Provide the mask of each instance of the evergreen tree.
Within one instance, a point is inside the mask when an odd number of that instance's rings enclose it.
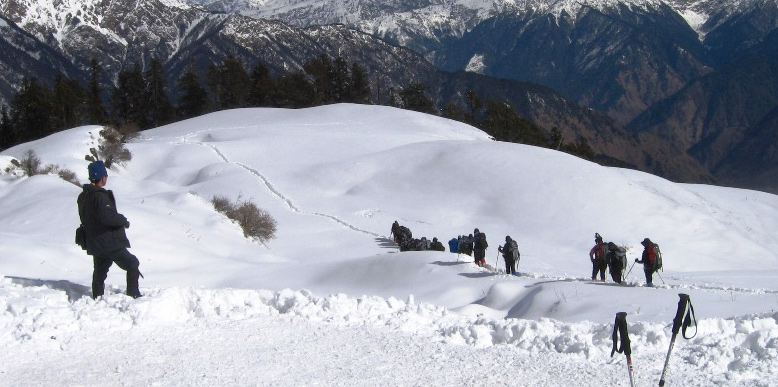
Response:
[[[534,124],[524,119],[508,104],[494,101],[487,101],[486,106],[486,111],[484,120],[481,124],[481,128],[496,139],[502,141],[520,143],[547,147],[547,141],[544,136],[542,131]]]
[[[88,89],[86,93],[86,119],[88,123],[98,125],[105,124],[107,121],[106,116],[107,116],[102,97],[103,90],[100,84],[100,78],[102,70],[97,60],[93,58],[90,62],[90,75],[88,85]]]
[[[411,83],[400,92],[399,95],[402,106],[406,109],[431,114],[436,114],[433,100],[426,94],[427,87],[426,85],[419,83]]]
[[[316,91],[314,87],[308,80],[305,73],[299,71],[279,76],[277,83],[278,107],[297,108],[301,108],[313,106],[316,99]]]
[[[464,108],[456,104],[450,102],[450,103],[446,104],[443,109],[441,115],[446,118],[457,121],[462,122],[466,122],[467,113]]]
[[[185,119],[201,115],[207,111],[208,105],[208,94],[205,88],[201,85],[194,62],[191,62],[187,70],[178,81],[178,86],[180,94],[177,110],[178,116]]]
[[[243,64],[239,59],[232,56],[226,57],[221,65],[217,67],[213,66],[209,67],[208,76],[208,84],[215,97],[215,106],[217,110],[237,108],[248,106],[248,100],[250,85],[250,80]]]
[[[268,68],[262,63],[258,62],[252,70],[250,77],[251,87],[249,91],[249,106],[264,107],[273,106],[273,101],[276,90],[276,86],[274,81],[270,75]]]
[[[8,109],[6,105],[2,105],[0,108],[0,150],[6,149],[15,144],[15,136],[11,119]]]
[[[342,57],[337,57],[334,62],[331,75],[332,91],[332,101],[338,103],[351,101],[351,76],[348,64]]]
[[[144,73],[147,101],[146,122],[152,127],[156,127],[171,122],[174,116],[173,109],[168,97],[167,84],[162,65],[158,58],[152,58],[149,65],[149,69]]]
[[[18,141],[23,142],[41,138],[53,132],[51,121],[52,102],[51,91],[48,87],[39,83],[35,77],[23,77],[20,88],[11,103],[11,121]]]
[[[85,124],[85,99],[86,93],[77,80],[68,78],[58,75],[55,79],[53,94],[53,100],[52,121],[53,129],[57,130],[71,128]]]
[[[465,117],[465,122],[477,127],[479,121],[478,117],[483,107],[483,102],[474,91],[468,91],[467,93],[468,111]]]
[[[586,138],[582,137],[578,137],[576,143],[569,145],[564,145],[564,151],[571,154],[582,158],[588,160],[593,161],[595,157],[595,153],[588,142]]]
[[[552,130],[549,141],[549,147],[552,149],[558,150],[562,149],[564,138],[563,134],[561,132],[557,127],[553,127]]]
[[[327,55],[323,54],[321,56],[310,60],[303,66],[305,72],[311,76],[313,80],[312,86],[315,94],[315,103],[320,104],[328,104],[336,101],[336,89],[334,75],[335,72],[332,60]]]
[[[351,69],[351,87],[349,101],[351,102],[364,104],[369,102],[371,91],[367,74],[363,68],[357,63],[353,63]]]
[[[149,104],[146,89],[144,77],[139,65],[135,65],[131,70],[125,71],[121,71],[118,75],[117,85],[112,92],[112,102],[115,112],[115,118],[120,125],[135,125],[141,128],[146,128],[148,123],[145,113]]]

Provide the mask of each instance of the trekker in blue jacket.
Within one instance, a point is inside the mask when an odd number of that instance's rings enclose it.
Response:
[[[86,249],[88,254],[93,256],[94,266],[92,284],[92,298],[95,299],[100,296],[104,295],[104,283],[110,268],[114,262],[121,268],[126,271],[127,288],[126,293],[129,297],[137,298],[142,296],[139,290],[139,279],[142,275],[139,270],[139,260],[126,249],[131,246],[124,230],[131,225],[126,217],[118,213],[114,196],[112,191],[104,189],[108,177],[106,168],[103,162],[99,160],[88,165],[90,184],[84,184],[82,193],[78,197],[77,202],[80,219],[86,235]]]

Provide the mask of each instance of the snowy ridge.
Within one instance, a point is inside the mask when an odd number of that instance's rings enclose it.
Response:
[[[416,8],[400,3],[347,0],[315,1],[296,1],[282,0],[256,1],[190,0],[190,2],[229,13],[239,13],[257,18],[278,19],[290,24],[300,26],[341,23],[383,36],[396,37],[401,43],[408,39],[404,34],[408,31],[423,32],[428,38],[433,38],[442,31],[453,31],[457,37],[482,21],[501,13],[551,15],[559,18],[564,15],[572,21],[583,7],[590,7],[601,10],[616,10],[621,3],[632,8],[655,9],[665,4],[676,10],[696,31],[700,29],[710,14],[709,7],[730,7],[733,2],[705,1],[690,3],[682,1],[642,0],[589,0],[585,1],[565,0],[436,0]],[[746,5],[750,0],[742,1]]]
[[[427,303],[416,303],[411,295],[405,301],[394,298],[367,297],[355,298],[340,294],[321,297],[304,290],[297,291],[287,290],[274,292],[261,290],[171,288],[154,290],[137,302],[115,293],[96,302],[84,294],[76,295],[77,299],[70,303],[66,292],[46,286],[22,286],[7,278],[0,285],[2,306],[6,311],[0,320],[0,338],[7,347],[29,343],[49,343],[53,340],[63,346],[85,332],[118,332],[150,326],[187,324],[200,325],[208,321],[230,321],[249,320],[256,317],[286,315],[312,322],[348,327],[380,329],[411,334],[418,339],[449,344],[482,347],[498,345],[510,345],[529,355],[547,352],[575,355],[600,364],[607,360],[611,343],[612,324],[600,324],[588,322],[566,323],[550,319],[532,320],[467,317]],[[725,365],[742,373],[759,364],[753,361],[778,361],[778,312],[729,319],[705,318],[698,320],[698,334],[680,349],[679,357],[685,357],[700,373]],[[638,322],[629,325],[632,344],[641,357],[658,357],[666,351],[672,333],[666,324]]]
[[[106,283],[110,294],[97,301],[90,299],[91,259],[72,242],[72,230],[79,224],[74,202],[81,189],[51,174],[28,177],[0,172],[0,287],[0,342],[13,349],[0,355],[7,377],[17,385],[105,385],[106,374],[133,385],[377,385],[390,380],[400,385],[506,385],[518,367],[539,386],[595,386],[624,376],[623,357],[610,357],[612,322],[617,312],[627,312],[639,385],[655,384],[664,359],[679,293],[689,294],[696,308],[700,332],[693,340],[676,342],[674,385],[773,385],[777,380],[775,308],[778,240],[772,228],[778,218],[778,195],[710,186],[677,184],[637,171],[603,167],[551,150],[494,141],[475,128],[438,117],[387,107],[340,104],[307,109],[241,109],[214,113],[147,131],[129,145],[133,161],[110,170],[109,185],[117,197],[117,207],[133,223],[127,234],[141,263],[143,299],[133,300],[123,295],[125,272],[113,267]],[[1,152],[0,171],[32,148],[45,164],[56,164],[86,178],[85,154],[95,145],[97,126],[71,129]],[[415,236],[447,240],[479,227],[488,237],[487,269],[474,265],[471,257],[445,252],[398,252],[388,233],[394,219],[409,226]],[[246,239],[238,226],[214,210],[208,199],[215,195],[252,200],[278,220],[278,236],[264,245]],[[593,231],[627,248],[630,265],[624,284],[589,281]],[[666,269],[654,277],[655,288],[646,287],[641,265],[631,262],[640,255],[639,242],[648,235],[661,245]],[[508,234],[521,246],[520,276],[505,275],[496,248]],[[469,171],[465,183],[451,171]],[[301,370],[290,375],[290,363]]]

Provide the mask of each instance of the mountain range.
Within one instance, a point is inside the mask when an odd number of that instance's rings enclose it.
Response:
[[[438,102],[455,98],[465,90],[479,90],[479,95],[510,103],[521,114],[548,131],[558,127],[566,138],[585,137],[596,151],[626,165],[678,181],[714,183],[778,192],[778,125],[778,3],[774,0],[702,1],[609,0],[597,1],[424,0],[416,1],[330,0],[323,1],[261,0],[113,0],[8,0],[0,4],[0,67],[0,92],[4,100],[22,75],[34,74],[46,80],[46,73],[75,71],[86,75],[91,57],[97,57],[109,75],[155,57],[162,59],[170,81],[178,78],[192,60],[202,68],[231,54],[250,66],[261,60],[275,73],[299,69],[306,60],[324,53],[366,66],[374,91],[383,92],[422,80]],[[50,69],[30,71],[24,60]]]

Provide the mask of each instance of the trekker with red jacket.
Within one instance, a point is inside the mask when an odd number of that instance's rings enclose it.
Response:
[[[605,258],[607,250],[602,238],[598,233],[595,233],[595,240],[596,244],[590,251],[590,260],[593,266],[591,278],[592,282],[596,280],[597,274],[599,271],[600,281],[605,283],[605,270],[607,267],[607,262]]]
[[[655,245],[649,238],[645,238],[641,243],[644,247],[644,249],[641,260],[635,259],[635,263],[640,263],[644,265],[644,272],[646,279],[646,286],[652,287],[653,285],[652,277],[657,268],[656,267],[657,260],[656,257]]]

